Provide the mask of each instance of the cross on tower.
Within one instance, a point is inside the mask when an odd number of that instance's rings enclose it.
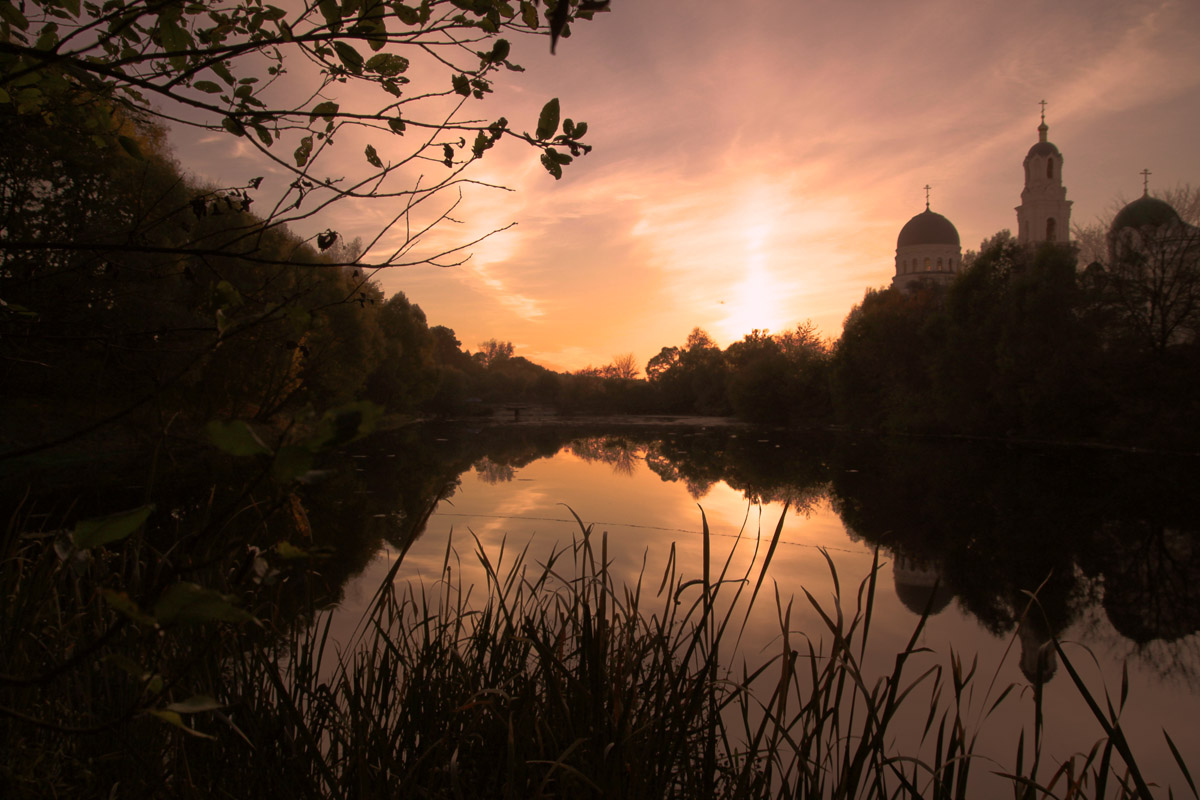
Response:
[[[1044,125],[1045,119],[1045,110],[1047,103],[1044,99],[1038,102],[1042,106],[1041,115],[1041,121]]]
[[[1149,177],[1152,173],[1148,169],[1144,169],[1141,174],[1143,175],[1144,181],[1144,195],[1148,195],[1148,181]]]
[[[926,207],[927,211],[930,210],[930,192],[931,186],[927,184],[924,188],[926,195]]]

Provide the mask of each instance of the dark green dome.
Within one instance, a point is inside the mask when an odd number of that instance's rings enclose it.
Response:
[[[1047,141],[1035,143],[1028,152],[1026,159],[1039,156],[1046,157],[1060,155],[1058,148],[1052,143]]]
[[[955,226],[945,217],[927,209],[923,212],[913,217],[901,230],[898,239],[897,247],[937,244],[959,246],[961,241]]]
[[[1140,229],[1146,227],[1155,227],[1178,224],[1181,220],[1178,214],[1171,205],[1160,199],[1146,195],[1126,205],[1115,217],[1109,231],[1114,234],[1128,228]]]

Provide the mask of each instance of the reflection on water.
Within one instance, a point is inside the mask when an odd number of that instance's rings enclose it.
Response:
[[[1190,722],[1200,711],[1200,501],[1195,496],[1197,464],[1101,452],[1012,450],[973,444],[856,442],[821,438],[797,439],[745,429],[628,429],[619,433],[517,428],[412,430],[371,441],[356,461],[357,480],[350,525],[327,518],[326,525],[352,553],[379,552],[344,589],[343,614],[355,617],[397,555],[403,552],[402,580],[437,578],[448,546],[459,555],[459,576],[470,581],[476,547],[498,562],[526,546],[533,558],[544,558],[580,531],[572,512],[607,537],[612,570],[629,581],[656,585],[673,549],[678,569],[700,571],[703,522],[712,530],[714,559],[729,559],[732,575],[746,571],[759,540],[769,540],[786,503],[790,509],[770,575],[782,605],[797,597],[791,623],[795,633],[820,638],[821,619],[803,598],[802,587],[824,603],[834,592],[823,550],[833,560],[845,597],[867,574],[877,548],[885,571],[872,621],[875,668],[887,671],[922,613],[931,615],[920,643],[945,656],[952,650],[995,674],[994,683],[1028,687],[1006,719],[990,719],[979,740],[1011,763],[1017,737],[1032,704],[1032,688],[1045,685],[1046,737],[1061,755],[1087,750],[1100,731],[1065,676],[1051,640],[1057,637],[1084,678],[1119,690],[1123,663],[1129,663],[1131,701],[1120,720],[1146,770],[1165,783],[1177,779],[1177,769],[1161,744],[1165,722],[1188,763],[1200,763],[1200,746]],[[741,645],[745,659],[759,661],[779,638],[779,614],[773,598],[755,608]],[[352,531],[362,531],[368,541],[351,545]]]

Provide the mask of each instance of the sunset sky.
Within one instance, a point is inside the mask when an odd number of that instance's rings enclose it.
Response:
[[[1014,229],[1025,152],[1036,141],[1041,99],[1046,99],[1049,137],[1062,151],[1073,225],[1093,223],[1142,192],[1142,169],[1149,168],[1151,191],[1200,181],[1200,4],[1192,0],[984,0],[969,4],[939,0],[881,3],[864,0],[748,0],[738,3],[613,0],[612,11],[576,28],[551,57],[544,39],[515,40],[512,58],[528,71],[500,74],[495,93],[467,110],[479,119],[506,115],[513,127],[533,131],[543,101],[560,97],[564,116],[587,121],[593,151],[554,181],[529,150],[511,142],[490,152],[471,177],[512,188],[512,192],[472,187],[436,242],[463,241],[515,221],[516,226],[473,248],[472,260],[456,268],[409,267],[376,276],[389,294],[400,289],[425,310],[430,323],[450,326],[469,350],[490,337],[514,342],[518,354],[560,370],[601,364],[630,351],[642,365],[664,345],[678,345],[698,325],[724,346],[756,327],[778,332],[809,318],[829,337],[839,336],[844,316],[867,288],[890,282],[897,232],[924,204],[924,184],[932,185],[932,208],[956,224],[966,251],[1001,229]],[[179,158],[197,175],[219,181],[257,169],[225,136],[177,138]],[[370,237],[383,213],[344,205],[318,222],[350,237]],[[346,149],[361,162],[362,145]]]

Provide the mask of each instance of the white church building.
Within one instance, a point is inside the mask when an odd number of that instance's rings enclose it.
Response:
[[[1063,156],[1057,147],[1049,141],[1043,106],[1041,123],[1038,127],[1038,141],[1029,150],[1024,160],[1024,187],[1021,194],[1021,203],[1016,209],[1018,224],[1017,238],[1020,243],[1034,245],[1044,242],[1065,242],[1069,241],[1071,201],[1066,199],[1066,189],[1063,183]],[[962,254],[960,238],[956,228],[946,217],[930,210],[928,192],[930,187],[926,186],[926,209],[909,220],[898,235],[893,286],[904,290],[922,281],[948,285],[962,270]]]

